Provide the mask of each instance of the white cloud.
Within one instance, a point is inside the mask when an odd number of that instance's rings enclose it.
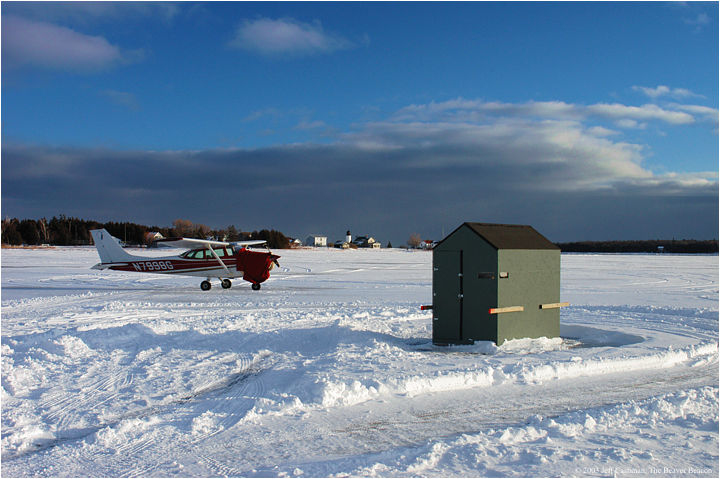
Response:
[[[645,123],[641,123],[632,119],[626,118],[624,119],[620,119],[616,121],[616,125],[622,128],[631,129],[645,129],[648,125]]]
[[[688,193],[717,185],[717,179],[700,172],[693,177],[677,175],[659,175],[642,165],[648,150],[646,146],[618,140],[620,132],[606,128],[602,121],[610,121],[619,129],[645,129],[652,120],[679,127],[704,118],[717,118],[717,109],[695,105],[672,104],[666,107],[651,104],[632,106],[618,103],[582,105],[558,101],[513,103],[493,102],[458,98],[449,101],[410,105],[400,110],[388,121],[368,124],[360,130],[344,136],[344,141],[372,156],[385,154],[404,159],[402,164],[410,168],[434,169],[451,168],[476,168],[483,172],[481,183],[514,185],[525,191],[564,192],[631,191],[658,195]]]
[[[488,102],[480,100],[469,100],[460,98],[443,102],[434,102],[424,105],[410,105],[400,110],[394,118],[398,120],[417,119],[436,119],[441,118],[459,120],[476,120],[489,115],[513,117],[529,117],[563,119],[576,119],[583,116],[581,107],[560,101],[546,101],[542,102],[534,101],[522,103]]]
[[[654,120],[676,125],[694,123],[695,119],[689,110],[681,111],[664,108],[654,104],[648,104],[640,106],[631,106],[618,103],[610,104],[601,103],[590,105],[573,104],[560,101],[532,101],[521,103],[487,102],[480,100],[468,100],[460,98],[443,102],[434,102],[424,105],[411,105],[400,110],[393,118],[398,121],[478,121],[490,117],[527,118],[582,121],[593,117],[611,120],[618,126],[625,128],[643,128],[648,126],[641,122]]]
[[[39,22],[5,14],[2,18],[2,47],[3,67],[16,68],[28,67],[82,71],[98,70],[135,60],[142,52],[124,52],[118,47],[111,44],[103,37],[86,35],[68,28],[44,22]]]
[[[279,109],[271,107],[255,111],[251,113],[242,119],[243,122],[251,122],[256,121],[260,119],[267,118],[271,118],[275,119],[279,118],[284,115]]]
[[[312,130],[326,128],[329,126],[325,122],[318,120],[313,121],[307,120],[302,120],[292,129],[299,130]]]
[[[246,20],[236,28],[235,36],[229,44],[233,47],[265,55],[275,56],[280,55],[302,55],[328,53],[351,47],[351,43],[342,37],[324,32],[321,22],[305,23],[289,18],[273,20],[273,19],[263,18],[251,21]]]
[[[710,24],[711,20],[710,16],[705,13],[698,13],[695,17],[691,18],[685,18],[684,21],[687,24],[695,27],[695,31],[698,32],[702,30],[705,26]]]
[[[579,105],[559,101],[514,103],[490,102],[458,98],[449,101],[410,105],[400,110],[388,121],[368,124],[360,130],[343,136],[344,141],[371,155],[389,154],[405,158],[403,165],[413,168],[434,169],[447,167],[481,168],[485,182],[522,183],[525,191],[606,191],[619,189],[667,194],[681,191],[686,193],[717,184],[717,178],[700,172],[694,176],[660,175],[643,166],[648,147],[615,139],[620,132],[606,128],[601,121],[608,120],[621,129],[645,129],[652,120],[675,126],[690,124],[703,119],[717,118],[717,109],[695,105],[672,104],[666,107],[651,104],[632,106],[618,103],[608,104]]]
[[[612,130],[599,126],[594,126],[587,129],[588,133],[595,136],[600,137],[605,137],[617,135],[619,134],[619,132]]]
[[[649,97],[654,99],[665,96],[678,99],[683,98],[696,97],[703,98],[703,96],[695,93],[687,89],[681,88],[672,88],[662,85],[655,87],[632,86],[633,91],[638,91]]]
[[[482,123],[454,122],[380,122],[366,125],[363,130],[346,135],[343,140],[346,144],[364,152],[369,157],[391,153],[402,162],[403,167],[424,169],[469,168],[478,169],[485,172],[479,182],[485,184],[516,184],[529,191],[570,191],[603,189],[614,183],[626,181],[639,181],[653,177],[653,173],[641,166],[643,146],[628,143],[611,141],[605,137],[612,133],[607,129],[587,128],[575,121],[508,119]]]
[[[692,114],[698,116],[701,120],[706,121],[712,123],[717,127],[718,123],[718,109],[704,106],[700,105],[678,104],[671,104],[672,107]]]
[[[71,1],[69,2],[14,2],[3,6],[3,13],[20,16],[38,21],[44,21],[54,23],[64,23],[69,22],[80,25],[96,24],[105,21],[115,21],[134,17],[147,18],[155,17],[166,23],[170,23],[179,14],[180,10],[176,4],[168,2],[122,2],[100,1]]]
[[[667,110],[653,104],[648,104],[640,106],[630,106],[617,103],[612,104],[597,104],[588,106],[586,110],[592,115],[603,117],[615,120],[657,120],[672,124],[689,124],[695,121],[693,116],[683,112]]]
[[[136,111],[140,110],[140,105],[138,101],[136,96],[131,93],[109,89],[100,92],[101,95],[108,99],[115,104],[131,110]]]

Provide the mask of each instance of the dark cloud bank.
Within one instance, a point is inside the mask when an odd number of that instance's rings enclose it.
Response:
[[[414,231],[427,238],[438,239],[464,221],[476,221],[531,224],[555,241],[619,239],[717,238],[718,226],[718,186],[716,173],[654,175],[642,168],[637,146],[607,140],[607,132],[590,131],[578,123],[561,121],[536,123],[512,122],[491,124],[395,123],[369,125],[361,132],[347,135],[330,145],[306,144],[271,148],[166,152],[4,145],[2,153],[2,216],[35,218],[60,214],[98,220],[126,220],[166,226],[179,217],[219,227],[234,224],[244,229],[276,228],[290,235],[327,234],[330,240],[340,239],[348,228],[357,234],[370,233],[382,241],[403,244]]]

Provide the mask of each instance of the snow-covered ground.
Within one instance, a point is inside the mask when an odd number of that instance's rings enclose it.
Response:
[[[489,343],[460,347],[434,347],[430,341],[431,315],[418,307],[431,302],[431,253],[396,250],[365,251],[315,250],[282,251],[281,266],[257,293],[240,280],[229,290],[200,291],[198,279],[89,270],[99,260],[93,248],[2,250],[2,476],[411,476],[718,476],[718,256],[673,255],[562,255],[562,300],[572,304],[561,312],[563,339],[514,340],[498,348]]]

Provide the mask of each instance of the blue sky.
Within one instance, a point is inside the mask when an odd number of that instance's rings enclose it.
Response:
[[[400,245],[414,232],[436,240],[465,220],[532,224],[553,240],[718,237],[718,3],[232,3],[62,3],[2,2],[2,215],[33,218],[63,214],[101,220],[127,220],[166,226],[179,217],[219,227],[234,224],[244,229],[273,227],[293,236],[321,233],[341,239],[346,229]]]

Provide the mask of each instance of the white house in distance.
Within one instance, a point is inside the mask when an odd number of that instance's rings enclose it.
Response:
[[[305,244],[307,246],[326,247],[327,245],[327,238],[326,236],[314,235],[310,235],[306,240]]]
[[[362,248],[368,248],[379,249],[382,245],[372,237],[368,236],[358,236],[353,242],[357,247]]]
[[[163,239],[164,238],[162,234],[158,232],[147,232],[144,237],[145,243],[148,244],[152,244],[154,241]]]

